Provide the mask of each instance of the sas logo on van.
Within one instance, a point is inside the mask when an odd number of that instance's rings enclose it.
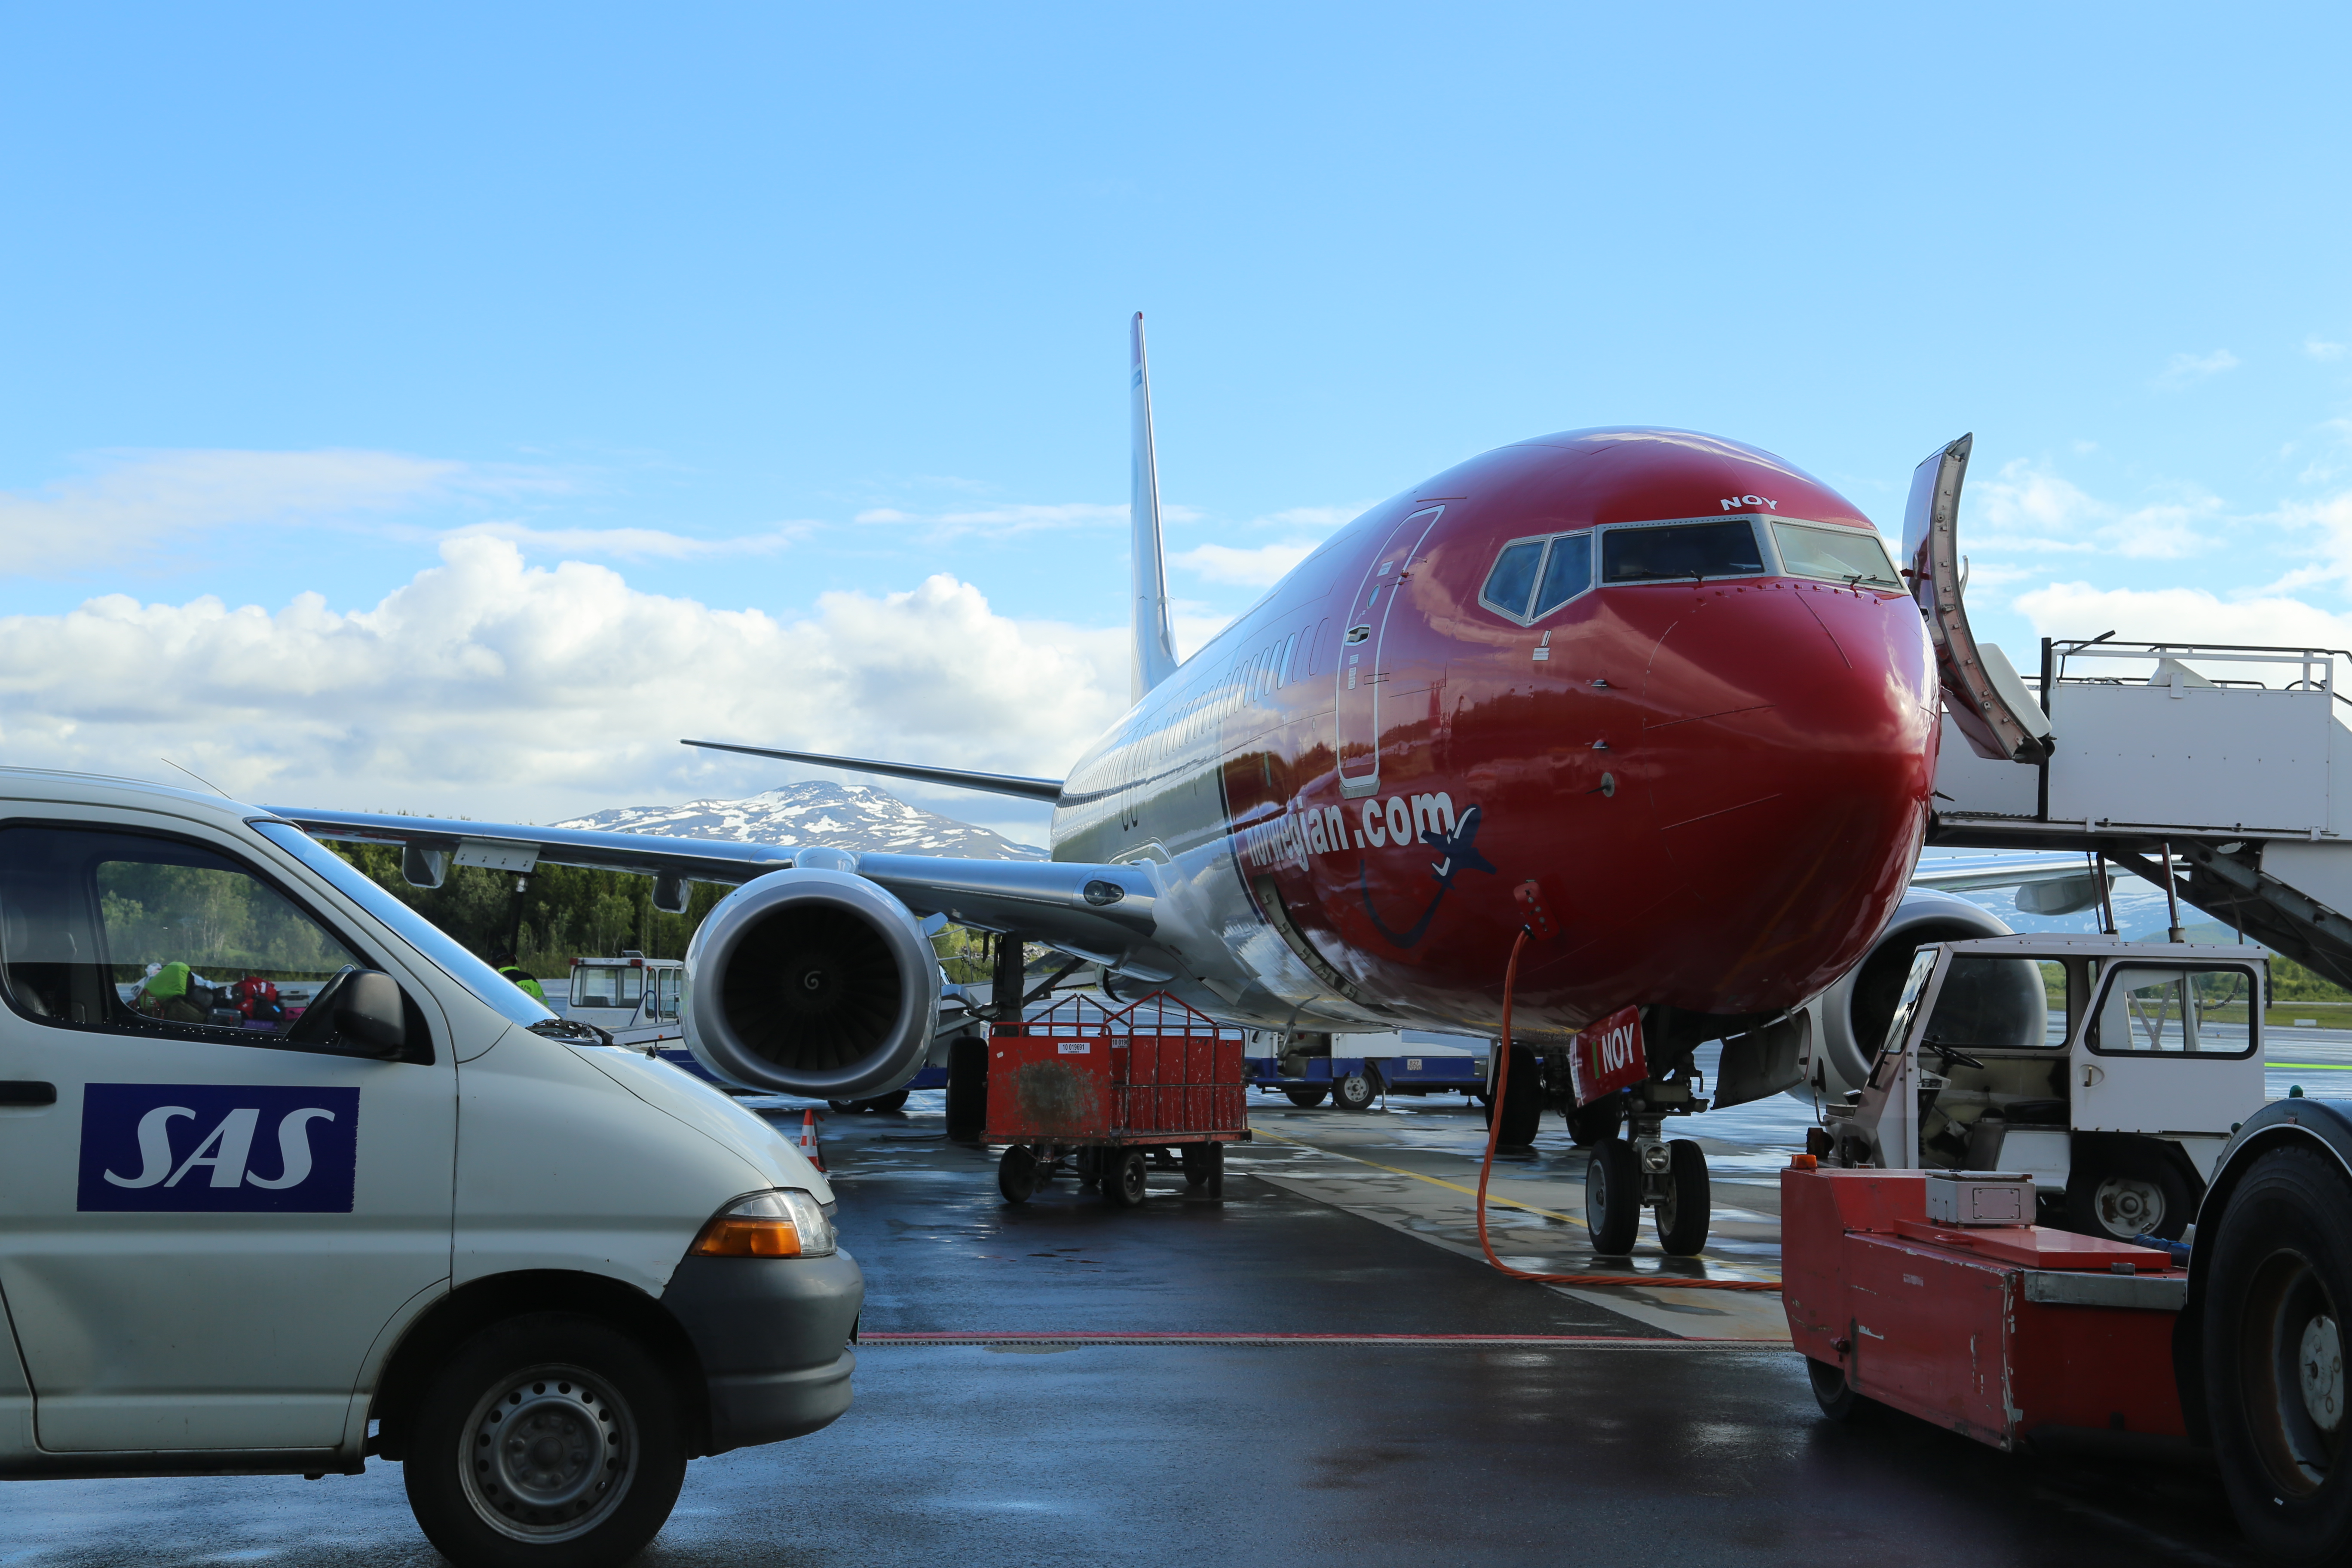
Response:
[[[91,1084],[84,1091],[77,1208],[84,1212],[273,1212],[349,1213],[353,1207],[359,1090],[355,1088]]]

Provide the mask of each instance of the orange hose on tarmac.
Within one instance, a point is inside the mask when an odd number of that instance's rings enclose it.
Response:
[[[1517,961],[1529,933],[1524,926],[1514,942],[1507,965],[1487,1142],[1480,1171],[1476,1199],[1476,1225],[1481,1247],[1489,1264],[1508,1277],[1536,1282],[1587,1287],[1632,1287],[1776,1292],[1782,1289],[1780,1280],[1736,1280],[1659,1275],[1545,1274],[1522,1270],[1501,1261],[1492,1247],[1487,1233],[1486,1197],[1492,1163],[1498,1144],[1511,1054],[1511,1016]]]

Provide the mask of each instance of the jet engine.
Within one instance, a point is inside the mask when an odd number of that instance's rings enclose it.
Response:
[[[1977,904],[1949,894],[1915,889],[1907,894],[1863,961],[1804,1008],[1813,1016],[1803,1082],[1789,1092],[1801,1099],[1836,1100],[1864,1083],[1899,1002],[1903,986],[1917,948],[1939,942],[2011,934],[2010,927]]]
[[[698,1060],[716,1077],[741,1087],[831,1100],[864,1099],[885,1094],[905,1083],[926,1063],[936,1030],[940,986],[938,961],[913,911],[877,884],[848,870],[855,858],[839,851],[809,851],[793,868],[770,873],[743,885],[712,909],[696,933],[685,960],[680,1016],[686,1041]],[[809,864],[823,857],[843,869]]]

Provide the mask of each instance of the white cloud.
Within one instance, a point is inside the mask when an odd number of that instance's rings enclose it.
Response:
[[[1171,562],[1213,582],[1261,587],[1271,585],[1312,553],[1318,541],[1290,541],[1245,549],[1210,542],[1170,555]]]
[[[116,456],[111,467],[91,477],[56,483],[38,492],[0,492],[0,545],[17,574],[43,574],[134,559],[142,552],[165,551],[190,536],[229,525],[293,524],[382,512],[454,497],[493,497],[563,489],[562,481],[543,473],[362,450],[309,451],[187,450]]]
[[[1033,774],[1056,775],[1126,706],[1127,635],[1015,620],[995,614],[977,589],[941,574],[904,594],[827,594],[806,618],[788,620],[635,591],[610,568],[577,563],[531,569],[512,541],[477,536],[446,542],[441,560],[370,609],[340,614],[309,593],[275,613],[207,597],[176,605],[100,596],[63,616],[0,616],[0,761],[178,780],[155,759],[165,754],[246,800],[549,820],[583,810],[759,787],[760,766],[678,747],[680,737],[733,740]]]
[[[520,522],[500,521],[475,524],[441,533],[441,540],[484,537],[507,540],[530,552],[606,557],[628,561],[706,559],[714,556],[773,553],[804,539],[818,526],[812,523],[787,523],[761,533],[706,539],[648,528],[539,528]]]
[[[1995,477],[1969,487],[1963,542],[1971,547],[2038,553],[2111,552],[2130,558],[2170,559],[2194,553],[2219,542],[2208,529],[2226,521],[2220,499],[2188,486],[2173,486],[2174,497],[2128,511],[2089,495],[2064,479],[2023,458],[2005,464]]]
[[[2334,361],[2344,357],[2347,345],[2313,337],[2306,340],[2304,348],[2307,355],[2319,361]]]
[[[914,513],[893,508],[874,508],[856,514],[855,522],[871,525],[915,525],[935,539],[971,535],[1003,538],[1064,529],[1127,525],[1129,507],[1086,503],[1054,504],[1011,504],[931,513]],[[1163,508],[1163,520],[1174,509]]]
[[[2113,629],[2118,640],[2198,642],[2326,648],[2352,646],[2352,616],[2333,613],[2301,600],[2275,594],[2229,600],[2203,589],[2102,589],[2082,582],[2050,584],[2018,596],[2015,607],[2031,620],[2041,636],[2085,638]],[[2256,665],[2247,671],[2254,678],[2281,683]]]
[[[2227,349],[2218,349],[2210,354],[2175,353],[2168,362],[2165,370],[2156,378],[2158,387],[2177,389],[2237,367],[2241,362]]]

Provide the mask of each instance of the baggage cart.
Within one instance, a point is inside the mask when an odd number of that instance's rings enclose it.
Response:
[[[1182,1170],[1188,1187],[1221,1201],[1223,1144],[1249,1139],[1245,1100],[1244,1030],[1218,1024],[1171,995],[1153,994],[1114,1012],[1087,998],[1073,997],[1022,1022],[992,1025],[990,1032],[984,1142],[1007,1145],[999,1163],[999,1188],[1008,1203],[1023,1203],[1056,1173],[1068,1172],[1084,1184],[1097,1182],[1114,1206],[1129,1209],[1142,1203],[1150,1169]]]

